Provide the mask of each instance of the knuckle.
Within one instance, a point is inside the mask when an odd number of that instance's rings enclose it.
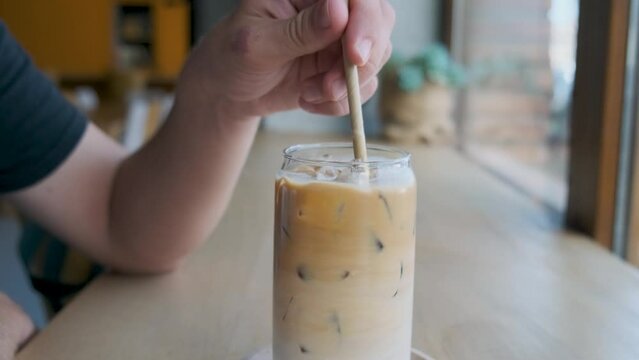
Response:
[[[347,93],[334,97],[336,98],[331,101],[333,101],[340,102],[347,99],[348,95]]]
[[[387,62],[390,58],[392,54],[392,46],[389,44],[381,55],[366,65],[366,70],[369,76],[376,75]]]
[[[341,101],[335,103],[335,111],[336,115],[341,116],[347,115],[350,112],[349,105],[346,99]]]
[[[340,101],[341,100],[341,96],[337,95],[331,94],[326,100],[334,102]]]
[[[376,75],[379,70],[380,66],[377,60],[373,60],[369,62],[361,69],[361,73],[360,76],[363,82],[368,80],[375,75]]]
[[[372,96],[377,90],[379,86],[379,81],[377,77],[375,77],[372,84],[371,83],[370,90],[370,95]]]
[[[305,45],[304,36],[304,23],[309,20],[307,14],[303,13],[301,19],[294,19],[288,22],[286,29],[286,35],[292,45],[297,48],[303,48]]]
[[[364,96],[363,94],[364,100],[362,101],[366,102],[370,100],[378,89],[378,85],[379,83],[377,77],[374,77],[364,91],[363,90]]]
[[[235,30],[231,38],[230,46],[232,51],[233,52],[239,55],[244,55],[249,52],[250,46],[250,39],[252,31],[250,27],[246,26],[240,28]]]
[[[250,62],[259,58],[258,54],[256,54],[256,45],[260,40],[261,35],[256,28],[249,26],[244,26],[234,31],[234,32],[231,38],[231,42],[230,44],[231,50],[240,60]]]

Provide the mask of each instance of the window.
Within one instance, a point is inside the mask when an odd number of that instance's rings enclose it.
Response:
[[[511,1],[479,0],[462,2],[455,7],[453,18],[453,47],[468,69],[469,85],[459,96],[457,116],[461,146],[466,154],[506,181],[559,212],[563,211],[566,205],[569,146],[569,121],[574,78],[579,0],[515,0]]]

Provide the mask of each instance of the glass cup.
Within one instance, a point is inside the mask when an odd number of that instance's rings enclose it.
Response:
[[[351,360],[366,359],[410,360],[411,348],[415,239],[416,188],[410,154],[390,147],[368,146],[369,162],[352,161],[352,145],[347,142],[291,146],[284,151],[284,163],[277,176],[275,191],[273,339],[274,360],[313,359]]]

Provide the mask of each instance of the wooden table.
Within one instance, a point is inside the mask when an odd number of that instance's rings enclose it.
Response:
[[[417,260],[414,321],[414,345],[440,360],[594,359],[639,360],[639,273],[581,236],[563,232],[542,207],[498,180],[453,150],[415,146],[413,152],[419,192]],[[72,360],[77,359],[193,359],[238,360],[270,343],[273,185],[274,172],[280,165],[280,150],[287,144],[315,141],[319,139],[260,134],[225,219],[208,242],[193,254],[183,268],[170,275],[151,277],[102,276],[90,285],[23,350],[18,359]]]

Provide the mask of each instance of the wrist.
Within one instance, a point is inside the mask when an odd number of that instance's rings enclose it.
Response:
[[[205,88],[197,81],[185,81],[177,88],[174,104],[167,122],[182,127],[186,126],[203,135],[208,134],[216,134],[220,136],[233,138],[239,134],[253,134],[258,126],[260,120],[260,116],[253,116],[242,111],[241,105],[228,99],[223,95],[218,95]]]
[[[224,94],[215,90],[210,89],[206,84],[202,84],[202,80],[194,79],[190,81],[184,78],[184,82],[178,86],[176,93],[174,105],[174,111],[184,115],[190,119],[201,118],[205,118],[209,121],[228,123],[230,124],[243,122],[258,121],[261,117],[250,112],[250,104],[245,104],[234,101],[230,99]]]
[[[202,40],[193,50],[179,78],[176,91],[176,106],[200,109],[209,117],[213,116],[226,122],[247,121],[261,117],[261,113],[257,109],[253,101],[240,101],[229,96],[229,89],[233,80],[229,70],[235,65],[229,50],[228,27],[228,18],[218,23]]]

